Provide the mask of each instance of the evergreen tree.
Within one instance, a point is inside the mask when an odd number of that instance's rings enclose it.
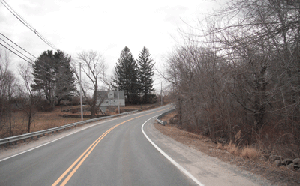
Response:
[[[76,90],[75,85],[75,80],[74,75],[73,77],[74,72],[71,67],[71,57],[64,54],[64,52],[58,50],[55,54],[54,56],[55,60],[55,69],[56,73],[55,84],[56,84],[55,89],[55,95],[58,102],[58,105],[60,105],[60,101],[64,99],[68,99],[73,96],[72,93]]]
[[[138,72],[138,68],[137,64],[132,55],[129,48],[126,45],[125,47],[121,52],[120,58],[118,60],[115,70],[116,79],[114,80],[120,90],[123,90],[126,98],[126,102],[128,103],[135,104],[139,102],[139,98],[138,95],[139,91]]]
[[[141,52],[140,51],[139,57],[137,61],[138,63],[139,71],[138,75],[140,83],[140,91],[142,94],[144,103],[149,103],[150,101],[150,96],[149,96],[154,89],[153,88],[153,81],[152,77],[154,74],[153,68],[154,64],[153,65],[153,60],[150,55],[149,50],[145,47],[144,46]]]
[[[73,72],[70,65],[71,58],[65,55],[62,51],[58,51],[54,53],[50,50],[43,52],[34,63],[32,66],[34,71],[33,74],[34,78],[34,82],[31,86],[33,91],[39,91],[44,93],[46,99],[53,108],[57,99],[58,105],[61,100],[70,96],[71,96],[71,92],[75,90],[75,86],[74,81]]]

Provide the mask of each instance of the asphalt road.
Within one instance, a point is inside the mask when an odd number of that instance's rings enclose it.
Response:
[[[91,185],[95,186],[100,185],[192,185],[196,184],[192,179],[187,176],[166,158],[149,141],[142,132],[142,126],[146,121],[153,122],[153,117],[168,110],[170,107],[162,107],[157,109],[139,113],[128,115],[118,118],[99,122],[94,126],[52,142],[22,153],[7,159],[0,162],[0,186],[23,185],[21,186],[32,185],[75,185],[84,186]]]

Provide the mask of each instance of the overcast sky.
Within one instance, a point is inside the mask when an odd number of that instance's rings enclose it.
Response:
[[[156,63],[157,68],[161,68],[165,57],[180,40],[178,29],[187,27],[186,23],[192,25],[196,25],[197,19],[202,19],[204,15],[213,10],[218,8],[220,1],[206,0],[184,0],[178,1],[174,0],[170,1],[158,0],[145,1],[139,0],[112,0],[106,1],[93,0],[5,0],[17,13],[57,48],[61,50],[75,58],[77,53],[83,51],[94,50],[100,52],[104,57],[109,65],[109,73],[110,75],[120,55],[121,51],[125,46],[129,47],[134,57],[137,58],[144,45],[148,48],[152,57]],[[41,40],[30,30],[19,21],[0,3],[0,32],[34,55],[39,56],[42,52],[51,48]],[[24,61],[14,56],[12,66],[18,63],[25,63]],[[155,83],[159,84],[161,80],[156,80]]]

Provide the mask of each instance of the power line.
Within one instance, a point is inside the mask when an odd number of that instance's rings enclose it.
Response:
[[[4,1],[6,0],[1,0],[1,2],[15,17],[22,23],[32,31],[43,41],[49,46],[55,50],[57,50],[55,46],[46,39],[34,28],[27,22],[16,12]]]
[[[5,34],[0,33],[0,35],[1,35],[11,42],[12,43],[14,44],[21,49],[33,57],[36,58],[33,54],[30,53],[20,46],[4,35]]]
[[[2,38],[0,36],[0,41],[2,41],[2,43],[0,43],[0,44],[11,52],[13,53],[22,59],[30,63],[32,63],[33,60],[29,57],[23,53],[18,49],[24,50],[22,51],[24,51],[35,59],[36,59],[36,57],[20,46],[16,43],[14,42],[3,34],[1,32],[0,35],[4,37],[7,41],[6,41]],[[12,43],[20,49],[15,48],[15,47],[11,45],[13,44],[9,44]]]
[[[1,45],[7,49],[11,52],[13,53],[22,59],[26,61],[31,64],[32,64],[32,62],[27,60],[13,51],[1,43],[0,44]]]
[[[0,37],[0,41],[1,40],[5,43],[16,51],[21,54],[26,58],[30,60],[32,60],[30,58],[25,55],[17,49],[12,46],[2,39]]]

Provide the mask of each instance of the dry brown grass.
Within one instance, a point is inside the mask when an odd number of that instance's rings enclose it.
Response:
[[[65,112],[61,112],[61,108],[57,106],[53,112],[37,112],[33,117],[31,128],[30,132],[35,132],[41,130],[43,130],[54,127],[61,126],[72,123],[76,122],[81,121],[81,118],[63,118],[62,115],[67,113]],[[13,112],[12,115],[11,119],[11,123],[7,123],[5,128],[4,129],[0,131],[0,135],[4,137],[7,137],[11,135],[20,135],[26,133],[27,133],[27,121],[28,123],[27,116],[22,112]],[[88,118],[84,118],[85,121]]]
[[[172,112],[166,115],[166,116],[162,118],[162,121],[166,121],[169,125],[171,123],[169,122],[171,118],[174,118],[177,113],[176,112]]]
[[[243,148],[240,154],[241,157],[251,159],[256,159],[260,156],[260,152],[255,148],[251,147],[247,147]]]
[[[172,125],[168,124],[164,126],[160,124],[154,124],[155,128],[164,134],[186,145],[191,146],[211,156],[216,157],[223,161],[231,163],[241,167],[242,168],[256,174],[263,176],[269,180],[276,185],[300,185],[299,178],[300,174],[300,170],[296,172],[290,170],[283,166],[281,167],[277,167],[269,162],[264,160],[259,157],[254,159],[244,158],[241,154],[243,150],[239,150],[241,153],[235,154],[238,150],[236,146],[233,144],[223,146],[219,143],[215,144],[207,137],[198,135],[198,139],[195,138],[195,134],[189,132],[184,130],[179,129],[176,125]],[[244,151],[248,153],[248,156],[252,157],[250,151],[254,152],[248,148]],[[230,150],[232,154],[227,152],[226,148]],[[216,148],[219,147],[219,149]]]
[[[63,125],[72,123],[76,122],[81,121],[81,118],[63,118],[60,114],[53,112],[55,113],[38,113],[34,118],[34,120],[32,124],[31,132],[36,132],[34,131],[42,130],[54,127],[63,126]],[[84,118],[84,120],[87,120],[89,118]]]
[[[239,155],[244,158],[251,159],[253,160],[258,158],[259,156],[260,158],[260,153],[256,148],[250,147],[246,147],[242,149],[240,149],[237,147],[231,142],[227,145],[223,146],[223,144],[218,142],[217,141],[216,149],[225,150],[226,150],[230,153],[234,155]]]
[[[230,153],[234,155],[239,155],[240,154],[240,150],[235,146],[236,145],[232,143],[232,142],[231,140],[229,144],[224,146],[224,150],[225,149]]]
[[[66,118],[62,117],[62,115],[67,114],[69,114],[69,112],[61,112],[61,108],[57,106],[53,112],[38,112],[35,116],[32,124],[32,128],[31,132],[42,130],[54,127],[63,126],[63,125],[72,123],[76,122],[81,121],[81,118]],[[82,120],[86,120],[89,118],[85,118]],[[85,113],[83,114],[87,114],[89,113]]]
[[[65,118],[61,116],[65,115],[80,115],[80,112],[74,112],[76,113],[68,112],[62,112],[62,110],[73,109],[77,109],[81,107],[79,106],[64,106],[62,107],[58,106],[51,112],[37,112],[33,117],[31,128],[30,132],[36,132],[36,131],[48,129],[53,127],[57,127],[81,121],[81,118]],[[22,112],[13,112],[12,115],[11,119],[11,123],[7,123],[5,127],[1,130],[0,131],[0,137],[4,138],[9,136],[12,135],[20,135],[26,133],[27,133],[27,116]],[[134,105],[130,106],[122,107],[122,109],[139,109],[142,107],[139,105]],[[142,106],[144,110],[145,109],[152,108],[158,104],[148,104]],[[83,114],[85,115],[89,115],[92,113],[88,112],[84,112]],[[85,118],[82,120],[87,120],[90,118]],[[108,113],[112,115],[117,113]]]
[[[217,141],[217,145],[216,148],[219,149],[223,150],[224,148],[222,144],[218,142]]]

